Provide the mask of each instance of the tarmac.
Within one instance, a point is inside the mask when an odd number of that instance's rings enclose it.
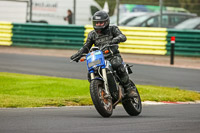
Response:
[[[162,55],[149,55],[135,54],[131,54],[121,53],[122,56],[125,62],[137,64],[152,65],[160,66],[173,67],[183,68],[194,69],[200,69],[200,57],[191,57],[175,56],[174,59],[174,63],[172,66],[170,63],[170,56]],[[20,47],[6,46],[0,46],[0,53],[20,54],[35,55],[50,56],[65,57],[69,58],[69,57],[77,52],[77,50],[59,49],[52,49],[32,48]],[[160,102],[150,101],[145,101],[141,104],[146,105],[150,105],[169,104],[200,104],[200,101],[186,102],[172,102],[164,101]]]
[[[133,54],[121,53],[121,54],[123,58],[124,62],[138,64],[154,65],[159,66],[176,67],[183,68],[196,69],[200,69],[200,57],[194,57],[176,56],[174,58],[174,64],[170,64],[170,56],[164,55],[157,55]],[[70,58],[69,57],[77,52],[77,50],[61,49],[53,49],[35,48],[20,47],[8,46],[0,46],[0,53],[4,53],[21,54],[38,55],[49,56],[66,57]]]

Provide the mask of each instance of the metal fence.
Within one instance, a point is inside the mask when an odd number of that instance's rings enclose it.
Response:
[[[197,14],[195,15],[200,16],[200,0],[142,0],[138,1],[130,0],[66,0],[25,0],[0,0],[0,10],[1,12],[0,17],[0,21],[5,21],[21,23],[23,22],[46,23],[51,24],[66,25],[69,23],[63,19],[68,15],[66,11],[71,10],[73,15],[73,24],[82,25],[91,24],[91,16],[98,10],[102,10],[108,11],[110,16],[116,16],[115,20],[119,15],[119,22],[123,15],[124,14],[136,12],[156,12],[161,14],[165,12],[180,12],[189,14],[190,13]],[[159,26],[162,26],[162,23],[159,23]],[[159,20],[162,21],[162,19]]]
[[[83,45],[87,37],[89,32],[93,29],[91,25],[82,26],[68,25],[65,26],[40,24],[30,24],[10,23],[0,22],[0,45],[15,46],[35,47],[50,48],[59,48],[76,49],[80,49]],[[177,30],[162,28],[148,28],[140,27],[136,28],[124,27],[120,27],[120,29],[127,37],[127,41],[119,44],[119,49],[121,52],[128,53],[149,54],[166,55],[170,54],[170,38],[174,35],[176,38],[175,51],[175,55],[192,56],[200,56],[200,31],[190,30]]]
[[[6,19],[6,16],[10,17],[8,13],[13,11],[17,12],[18,9],[12,2],[20,2],[17,0],[0,0],[1,1],[11,2],[12,4],[7,3],[3,5],[10,11],[8,12],[1,12],[0,19],[0,45],[8,45],[36,47],[66,48],[79,48],[83,45],[89,31],[92,31],[92,26],[85,26],[85,24],[91,24],[90,16],[97,10],[105,8],[105,2],[107,2],[109,9],[110,18],[115,17],[116,20],[118,10],[119,16],[125,13],[127,17],[129,13],[136,12],[157,12],[159,15],[161,9],[163,13],[168,12],[174,13],[193,14],[200,15],[200,9],[198,8],[200,4],[200,0],[142,0],[138,1],[126,0],[78,0],[68,0],[68,8],[65,5],[67,0],[48,0],[48,4],[41,0],[32,0],[32,5],[33,14],[32,18],[35,23],[26,22],[18,23],[14,23],[13,21],[5,22],[7,20],[2,18],[3,15]],[[160,25],[155,28],[145,27],[142,25],[141,27],[137,26],[127,27],[129,26],[120,26],[121,31],[127,36],[128,40],[124,43],[120,43],[120,51],[127,53],[152,54],[170,55],[170,40],[171,36],[176,36],[175,55],[194,56],[200,56],[200,30],[182,30],[164,27],[161,25],[164,28],[158,28]],[[63,18],[66,14],[67,8],[72,10],[75,12],[77,25],[70,25],[63,20]],[[30,0],[20,0],[21,4],[20,5],[22,9],[28,8],[31,4],[25,5],[23,4]],[[49,23],[40,24],[45,21],[45,18],[52,20],[56,25]],[[91,8],[87,8],[81,4],[81,1],[90,4],[85,4]],[[173,21],[176,22],[178,17],[174,17]],[[13,13],[11,16],[17,16],[17,13]],[[81,10],[76,9],[78,6]],[[60,24],[61,20],[64,24]],[[0,8],[1,11],[5,8]],[[27,10],[30,15],[30,10]],[[167,23],[169,21],[162,21]],[[0,6],[3,7],[1,2]],[[119,10],[115,8],[119,7]],[[78,23],[83,23],[79,25]],[[116,4],[120,5],[116,6]]]

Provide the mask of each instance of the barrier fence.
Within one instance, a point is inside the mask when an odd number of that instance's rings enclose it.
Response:
[[[84,30],[85,30],[83,26],[75,26],[71,25],[63,26],[56,25],[38,24],[15,24],[14,22],[12,31],[13,33],[12,39],[14,47],[15,46],[21,46],[38,47],[57,48],[80,48],[83,44],[84,35],[83,37]]]
[[[168,42],[166,47],[167,51],[167,55],[171,54],[170,53],[170,40],[171,36],[175,36],[176,37],[175,44],[175,55],[193,56],[200,56],[200,30],[177,30],[169,29],[168,32],[167,38]]]
[[[123,27],[119,27],[123,34],[125,34],[127,38],[127,41],[123,43],[119,44],[119,49],[121,52],[128,53],[148,54],[154,54],[165,55],[167,52],[166,47],[165,45],[167,44],[166,37],[167,33],[166,29],[162,28],[145,28],[141,27],[139,28]],[[86,24],[85,29],[86,27],[85,36],[93,29],[92,26]]]
[[[29,23],[25,24],[16,23],[0,22],[0,45],[15,46],[35,47],[48,48],[60,48],[73,49],[77,49],[81,48],[86,40],[88,33],[93,29],[91,25],[82,26],[72,25],[59,25],[37,24],[33,24]],[[190,30],[178,30],[162,28],[133,27],[119,27],[122,32],[127,36],[127,41],[119,44],[119,50],[123,53],[151,54],[162,55],[170,55],[170,40],[171,36],[176,36],[175,51],[175,55],[190,56],[200,56],[200,31]]]
[[[4,45],[9,46],[12,44],[12,38],[11,40],[12,34],[12,29],[13,25],[11,23],[7,22],[0,22],[0,45]]]

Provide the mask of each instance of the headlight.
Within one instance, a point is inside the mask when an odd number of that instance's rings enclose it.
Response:
[[[96,60],[94,61],[89,63],[88,66],[89,68],[93,66],[97,65],[101,63],[100,60]]]

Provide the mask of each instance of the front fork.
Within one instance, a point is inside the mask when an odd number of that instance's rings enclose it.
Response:
[[[104,85],[105,91],[108,96],[110,96],[109,88],[108,87],[108,83],[106,70],[104,67],[102,70],[102,77],[104,81]],[[95,78],[94,73],[91,73],[91,80]]]
[[[105,67],[103,70],[102,68],[102,75],[103,77],[105,90],[106,94],[108,94],[110,97],[109,87],[108,89],[108,84],[107,75]]]

